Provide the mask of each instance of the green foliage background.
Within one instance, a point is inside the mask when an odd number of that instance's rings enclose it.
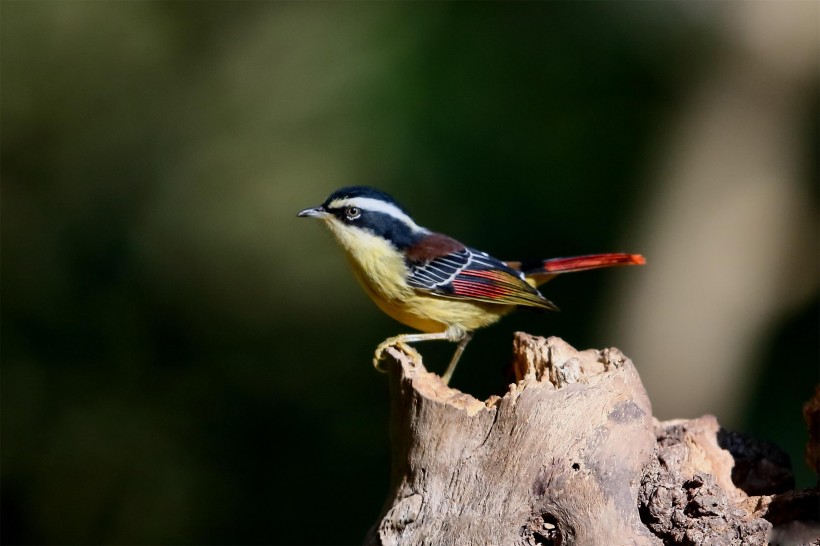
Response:
[[[397,196],[421,223],[505,259],[546,257],[615,250],[641,251],[624,236],[646,188],[645,169],[683,93],[708,71],[720,6],[667,3],[95,2],[2,2],[2,543],[358,544],[380,509],[389,482],[386,381],[369,366],[376,343],[404,330],[381,315],[356,286],[339,251],[319,225],[294,217],[341,185],[373,184]],[[454,384],[482,397],[503,388],[512,331],[561,336],[580,347],[615,345],[596,331],[602,297],[619,275],[641,274],[635,269],[557,280],[544,293],[565,310],[559,315],[520,314],[477,336],[463,359]],[[453,348],[429,345],[422,349],[431,368],[442,366]],[[817,312],[808,312],[801,340],[814,338]]]

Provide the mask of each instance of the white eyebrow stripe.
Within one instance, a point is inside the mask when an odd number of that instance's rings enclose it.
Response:
[[[415,232],[428,232],[429,230],[417,225],[411,218],[398,207],[392,204],[374,198],[358,197],[333,200],[330,207],[355,206],[367,211],[380,212],[388,215],[402,222]]]

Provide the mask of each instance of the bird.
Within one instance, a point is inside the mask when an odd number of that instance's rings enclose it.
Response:
[[[320,205],[300,211],[297,216],[321,219],[343,249],[356,278],[366,293],[384,313],[401,323],[421,332],[403,334],[388,338],[377,346],[372,363],[383,372],[380,362],[387,347],[395,346],[413,358],[421,358],[409,344],[423,341],[444,340],[457,343],[456,350],[441,379],[447,385],[465,348],[476,330],[493,324],[518,307],[555,312],[557,307],[539,292],[538,286],[560,274],[621,265],[641,265],[646,262],[641,254],[609,253],[531,261],[503,261],[468,246],[447,235],[434,232],[417,224],[404,207],[389,194],[370,186],[348,186],[336,190]]]

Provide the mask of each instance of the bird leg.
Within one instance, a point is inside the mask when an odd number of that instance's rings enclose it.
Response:
[[[473,332],[465,332],[458,344],[455,352],[445,372],[442,376],[442,380],[446,386],[447,385],[453,374],[457,364],[467,344],[469,343],[473,336]]]
[[[407,344],[422,341],[441,340],[458,341],[458,345],[454,354],[445,372],[441,377],[445,385],[449,383],[458,362],[466,346],[473,337],[473,332],[466,332],[459,330],[453,330],[449,329],[445,332],[416,334],[405,334],[389,338],[382,342],[376,349],[373,362],[374,367],[379,371],[385,373],[385,369],[381,367],[380,362],[383,358],[384,351],[389,347],[394,346],[398,348],[412,359],[417,361],[421,359],[419,353]]]
[[[389,347],[394,346],[398,348],[412,359],[418,362],[421,358],[418,352],[407,344],[420,341],[441,340],[445,340],[450,339],[447,332],[437,332],[439,333],[406,334],[395,336],[387,339],[378,345],[374,355],[373,365],[379,371],[385,373],[388,371],[381,367],[380,362],[384,357],[383,353]]]

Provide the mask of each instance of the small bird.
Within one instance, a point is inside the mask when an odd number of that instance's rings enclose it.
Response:
[[[536,287],[559,274],[620,265],[642,265],[646,260],[638,254],[611,253],[525,262],[501,261],[465,245],[450,237],[419,226],[396,200],[386,193],[368,186],[351,186],[336,190],[319,206],[302,210],[297,216],[322,219],[344,249],[354,273],[364,290],[382,311],[399,322],[422,332],[398,335],[387,339],[377,347],[373,363],[378,370],[385,348],[396,346],[411,356],[419,356],[407,343],[434,340],[447,340],[459,344],[441,380],[448,383],[463,352],[476,330],[492,324],[518,307],[551,310],[558,310]]]

